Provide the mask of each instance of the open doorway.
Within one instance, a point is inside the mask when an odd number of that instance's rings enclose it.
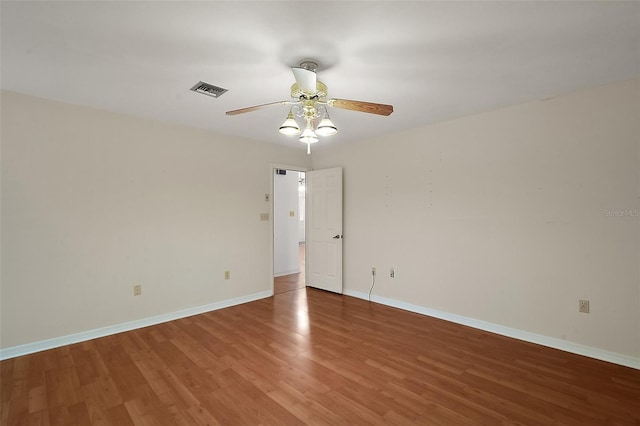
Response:
[[[298,289],[305,287],[305,246],[306,240],[305,229],[306,173],[301,171],[274,169],[273,192],[274,260],[273,268],[274,274],[274,295]]]

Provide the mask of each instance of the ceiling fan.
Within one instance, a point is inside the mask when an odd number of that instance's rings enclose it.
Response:
[[[317,61],[309,60],[302,61],[299,67],[291,67],[296,82],[291,86],[291,100],[287,100],[258,105],[226,112],[226,115],[235,115],[249,112],[275,105],[292,105],[284,123],[280,126],[279,131],[286,135],[299,136],[299,141],[307,144],[307,153],[310,154],[310,145],[318,141],[318,136],[330,136],[337,133],[337,128],[329,118],[327,106],[331,107],[387,116],[393,112],[393,106],[389,105],[360,101],[331,98],[327,98],[327,86],[317,79],[316,71],[318,67]],[[303,122],[303,130],[298,124],[296,118]]]

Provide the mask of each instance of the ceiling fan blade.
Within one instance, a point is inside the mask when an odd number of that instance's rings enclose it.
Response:
[[[250,112],[270,106],[275,105],[287,105],[293,103],[289,101],[277,101],[279,102],[275,102],[264,104],[248,107],[240,109],[229,111],[226,112],[226,115],[235,115]]]
[[[350,110],[381,115],[388,116],[393,112],[393,106],[391,105],[382,104],[360,101],[340,99],[329,99],[325,102],[331,107]]]
[[[316,85],[317,80],[317,76],[315,72],[299,67],[292,67],[292,71],[293,73],[299,88],[303,91],[311,94],[315,94],[317,90]]]

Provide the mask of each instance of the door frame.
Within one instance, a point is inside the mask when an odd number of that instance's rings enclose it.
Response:
[[[311,167],[287,165],[284,164],[270,163],[269,168],[270,175],[269,194],[269,218],[270,216],[269,224],[270,228],[269,239],[269,275],[271,296],[274,295],[274,233],[275,231],[273,214],[274,216],[274,169],[281,169],[299,172],[308,172],[312,170]],[[308,224],[305,216],[305,241],[308,228]],[[307,280],[307,270],[305,267],[305,284]],[[306,196],[305,199],[305,211],[307,210],[306,201]],[[306,261],[306,250],[305,252],[305,263]]]

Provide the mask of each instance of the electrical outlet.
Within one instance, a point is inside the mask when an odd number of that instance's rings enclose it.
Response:
[[[141,285],[134,285],[134,296],[138,296],[141,295]]]
[[[376,274],[376,268],[374,267],[372,267],[372,275],[375,276]]]
[[[268,221],[269,219],[269,214],[267,213],[260,213],[260,220],[263,221]]]
[[[228,270],[224,272],[224,278],[225,280],[229,280],[230,278],[230,270],[229,272]]]
[[[579,300],[579,312],[584,313],[589,313],[590,311],[590,307],[589,300]]]
[[[390,269],[390,278],[395,278],[395,271],[393,267],[391,268]]]

